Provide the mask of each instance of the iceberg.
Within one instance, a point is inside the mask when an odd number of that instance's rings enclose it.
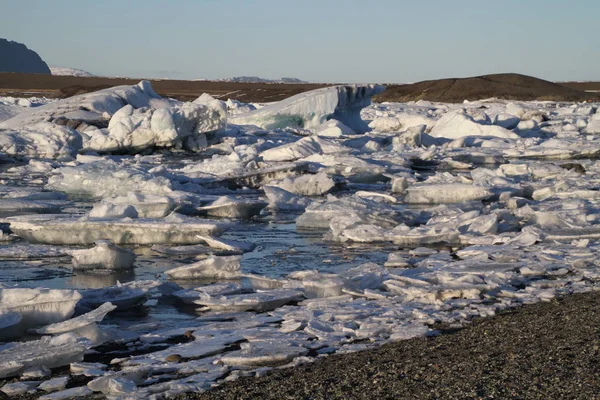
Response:
[[[56,120],[62,118],[92,124],[107,123],[111,116],[124,106],[128,104],[136,108],[146,107],[163,108],[169,107],[173,102],[162,98],[154,92],[149,81],[142,81],[138,84],[131,86],[119,86],[75,96],[60,100],[38,107],[31,108],[1,123],[0,128],[13,129],[20,129],[40,122],[53,121],[56,126]]]
[[[385,87],[378,85],[348,85],[318,89],[296,95],[277,103],[266,106],[257,110],[242,114],[235,115],[230,117],[230,122],[239,125],[255,125],[268,130],[287,127],[314,128],[331,119],[338,120],[355,132],[363,133],[369,130],[368,125],[360,118],[360,111],[371,103],[371,97],[385,91]]]
[[[84,149],[101,153],[108,152],[126,152],[135,153],[148,148],[161,147],[186,148],[186,150],[197,151],[207,146],[206,133],[225,128],[226,124],[226,113],[221,107],[214,107],[209,103],[192,103],[188,102],[168,108],[135,108],[129,104],[117,111],[112,117],[106,129],[86,130],[84,135],[89,136],[84,144]]]

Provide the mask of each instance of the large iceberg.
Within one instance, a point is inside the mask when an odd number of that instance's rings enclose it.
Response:
[[[64,99],[39,107],[32,108],[0,123],[0,129],[18,129],[42,122],[53,122],[62,117],[69,120],[83,121],[89,123],[107,123],[111,116],[128,104],[136,108],[146,107],[161,108],[168,108],[173,102],[162,98],[154,92],[149,81],[141,81],[138,85],[113,87]]]
[[[23,155],[36,157],[55,158],[61,156],[73,156],[82,149],[99,152],[125,152],[134,153],[151,147],[173,147],[196,151],[206,147],[207,141],[205,134],[226,127],[227,113],[225,104],[207,95],[202,96],[193,102],[182,102],[162,98],[154,92],[149,81],[141,81],[138,85],[114,87],[61,100],[20,113],[15,116],[0,123],[0,151],[12,155]]]
[[[371,103],[371,97],[381,93],[385,90],[385,86],[375,85],[346,85],[318,89],[296,95],[277,103],[269,105],[248,113],[232,116],[230,122],[241,125],[255,125],[265,129],[271,129],[289,127],[313,128],[318,126],[330,119],[338,120],[357,133],[362,133],[369,130],[368,125],[360,118],[360,111]]]
[[[136,152],[147,148],[158,147],[166,147],[183,148],[193,151],[199,150],[207,146],[206,133],[215,131],[226,127],[226,111],[218,106],[214,107],[209,103],[204,104],[187,102],[170,108],[135,108],[129,104],[123,107],[112,116],[107,129],[98,129],[84,132],[85,139],[84,149],[99,152]]]

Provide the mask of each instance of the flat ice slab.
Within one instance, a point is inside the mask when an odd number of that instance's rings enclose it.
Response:
[[[195,301],[195,303],[203,306],[212,311],[250,311],[263,312],[275,309],[293,301],[299,301],[304,298],[302,291],[286,290],[275,290],[274,291],[246,294],[233,295],[210,298],[203,298]]]
[[[9,217],[4,220],[15,234],[31,243],[71,245],[90,245],[99,240],[109,240],[115,244],[172,244],[179,245],[204,243],[197,235],[219,236],[228,226],[226,223],[200,219],[182,218],[182,222],[176,221],[149,219],[91,220],[82,220],[72,216],[56,215],[48,215],[46,216],[31,216]]]

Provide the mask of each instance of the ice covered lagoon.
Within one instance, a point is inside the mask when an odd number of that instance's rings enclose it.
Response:
[[[598,192],[600,115],[595,104],[482,101],[460,104],[427,103],[369,105],[369,98],[381,88],[364,86],[320,90],[267,106],[225,102],[203,96],[190,104],[161,99],[146,82],[138,86],[114,88],[51,103],[43,99],[0,99],[0,151],[2,159],[0,213],[2,220],[0,319],[0,378],[9,378],[0,390],[12,394],[34,391],[51,399],[100,392],[112,398],[146,398],[207,389],[216,382],[265,373],[268,369],[311,362],[334,352],[352,351],[434,332],[430,327],[439,322],[460,326],[472,318],[527,303],[549,300],[560,294],[592,290],[597,286]],[[86,375],[89,384],[64,390],[72,375]]]

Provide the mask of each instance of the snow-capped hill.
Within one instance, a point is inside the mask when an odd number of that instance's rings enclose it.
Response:
[[[78,69],[62,67],[56,67],[52,66],[50,67],[51,73],[52,75],[59,76],[68,76],[87,77],[91,77],[96,76],[86,71]]]

